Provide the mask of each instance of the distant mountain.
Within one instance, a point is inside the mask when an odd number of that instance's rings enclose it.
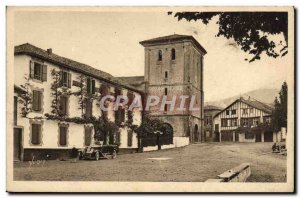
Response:
[[[251,99],[255,99],[259,101],[267,104],[272,105],[276,96],[278,96],[279,90],[275,89],[258,89],[239,95],[238,95],[220,100],[215,101],[211,101],[205,102],[205,105],[212,105],[217,106],[223,108],[227,107],[229,105],[241,96],[247,99],[248,99],[250,95]]]

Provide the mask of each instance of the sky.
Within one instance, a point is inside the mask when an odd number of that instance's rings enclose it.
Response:
[[[180,21],[164,12],[130,12],[126,11],[120,12],[78,12],[20,11],[15,14],[14,21],[14,44],[17,45],[25,43],[30,43],[43,49],[52,48],[53,53],[87,64],[116,76],[140,76],[144,75],[144,49],[139,43],[140,41],[162,36],[173,34],[180,34],[191,35],[206,49],[207,53],[204,58],[204,94],[205,102],[218,100],[234,96],[253,90],[263,88],[280,89],[281,85],[287,78],[287,56],[275,59],[263,55],[261,60],[250,63],[244,60],[249,57],[230,41],[222,37],[215,37],[218,30],[215,20],[207,25],[203,25],[200,21],[196,22],[188,22],[184,20]]]

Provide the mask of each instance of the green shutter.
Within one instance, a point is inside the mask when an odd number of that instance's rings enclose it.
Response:
[[[34,65],[33,61],[30,60],[29,66],[30,66],[29,70],[30,68],[30,74],[29,76],[32,80],[34,77]]]
[[[40,91],[36,92],[38,93],[38,107],[37,105],[38,111],[41,111],[42,107],[41,109],[42,105],[42,92]]]
[[[91,79],[89,78],[87,78],[87,93],[91,94]]]
[[[47,81],[47,65],[42,65],[42,81]]]
[[[130,148],[132,145],[133,132],[130,130],[129,129],[128,134],[127,143]]]
[[[68,73],[68,88],[71,88],[71,75],[72,74]]]
[[[66,146],[67,144],[67,139],[66,141],[67,137],[67,127],[65,126],[60,126],[60,140],[59,141],[61,146]]]
[[[38,102],[39,104],[38,99],[38,92],[35,90],[34,89],[32,93],[33,95],[32,108],[34,111],[38,111]]]
[[[63,71],[59,71],[59,75],[60,77],[59,82],[59,86],[63,86]]]
[[[90,146],[91,142],[91,128],[89,127],[85,127],[85,146]]]
[[[92,80],[92,94],[95,94],[95,80]]]
[[[40,139],[41,125],[39,124],[32,124],[32,128],[31,141],[32,144],[40,144]]]

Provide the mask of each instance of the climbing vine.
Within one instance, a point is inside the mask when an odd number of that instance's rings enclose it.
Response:
[[[21,116],[26,118],[31,111],[32,113],[32,93],[30,91],[30,87],[29,78],[26,74],[24,77],[26,82],[25,83],[24,85],[20,85],[23,90],[26,91],[20,94],[20,99],[17,101],[22,105],[21,110]]]

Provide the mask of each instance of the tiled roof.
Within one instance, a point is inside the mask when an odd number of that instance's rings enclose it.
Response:
[[[220,112],[215,115],[214,117],[218,116],[220,114],[226,110],[230,107],[237,102],[239,102],[239,101],[244,103],[252,107],[260,110],[268,114],[272,114],[273,108],[270,106],[266,104],[256,100],[247,100],[241,97],[242,98],[240,98],[236,100]]]
[[[180,41],[187,40],[192,41],[205,55],[207,52],[201,45],[193,36],[189,35],[182,35],[174,34],[172,35],[171,35],[160,37],[155,38],[147,40],[141,41],[140,44],[144,46],[147,45],[162,43],[167,43],[176,41]]]
[[[244,98],[240,98],[241,102],[243,102],[255,108],[263,111],[269,114],[271,114],[273,109],[273,108],[259,101],[255,100],[245,100]]]
[[[137,89],[143,91],[145,91],[145,85],[144,76],[133,76],[129,77],[115,77],[117,78],[124,84],[135,87]]]
[[[124,85],[116,78],[110,74],[94,68],[94,67],[75,61],[55,54],[53,53],[48,53],[47,51],[27,43],[17,46],[15,46],[14,53],[16,55],[20,55],[24,54],[42,59],[56,65],[62,66],[67,68],[87,75],[107,82],[115,85],[116,86],[120,86],[131,90],[140,92],[140,90],[135,89],[135,88],[128,85]]]

